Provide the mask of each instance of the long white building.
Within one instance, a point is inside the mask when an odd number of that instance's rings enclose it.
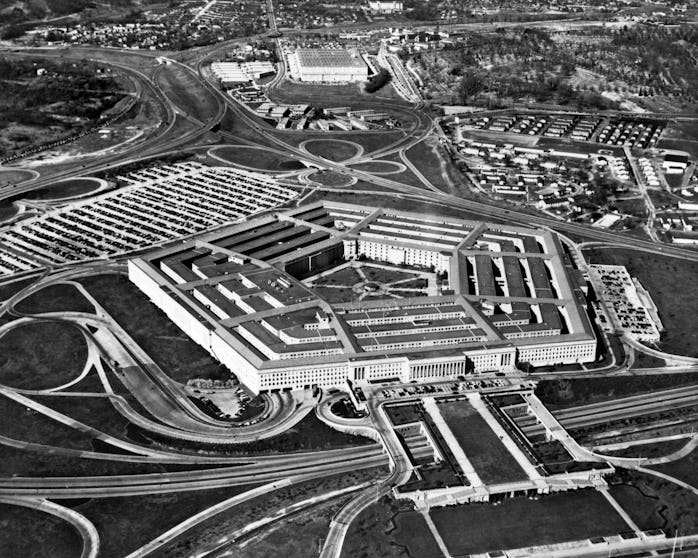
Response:
[[[368,66],[361,55],[344,49],[320,49],[298,48],[292,53],[288,55],[290,72],[293,78],[305,82],[334,83],[359,82],[368,80]]]
[[[490,224],[337,203],[318,203],[248,221],[129,263],[129,277],[160,308],[193,339],[234,372],[253,392],[289,388],[344,386],[347,380],[359,383],[386,378],[423,381],[512,368],[519,362],[541,365],[594,361],[597,343],[585,307],[581,274],[571,266],[554,234],[544,230]]]

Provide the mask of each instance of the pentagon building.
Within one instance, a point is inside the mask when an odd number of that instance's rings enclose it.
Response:
[[[519,362],[541,365],[595,361],[597,342],[585,309],[584,282],[579,271],[572,267],[555,233],[545,230],[493,224],[331,202],[322,202],[256,218],[129,262],[129,278],[186,333],[232,371],[254,392],[311,386],[330,387],[389,378],[424,381],[513,368]]]

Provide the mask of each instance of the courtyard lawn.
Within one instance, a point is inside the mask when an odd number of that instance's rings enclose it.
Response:
[[[527,480],[527,476],[523,470],[485,420],[468,401],[462,400],[440,403],[438,407],[444,419],[470,462],[479,476],[485,484],[491,484]]]

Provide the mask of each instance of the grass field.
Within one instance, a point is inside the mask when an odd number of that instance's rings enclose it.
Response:
[[[7,558],[20,557],[43,558],[67,558],[79,556],[82,548],[82,540],[77,531],[67,522],[43,512],[19,506],[0,504],[0,552]]]
[[[56,421],[28,408],[21,404],[1,396],[0,401],[0,415],[3,419],[0,429],[1,434],[17,440],[74,449],[89,450],[93,449],[91,438],[72,428]]]
[[[698,313],[698,299],[691,288],[683,288],[691,285],[698,274],[698,263],[669,257],[617,249],[591,249],[584,254],[591,263],[622,265],[626,266],[631,276],[637,277],[650,294],[659,311],[659,315],[666,330],[660,343],[660,348],[666,352],[696,357],[698,353],[698,329],[694,320]]]
[[[352,177],[343,175],[333,171],[324,170],[322,171],[318,171],[313,173],[309,176],[310,180],[314,181],[328,187],[345,188],[350,187],[353,181]]]
[[[434,147],[424,141],[417,144],[408,150],[406,154],[409,159],[430,182],[435,186],[448,192],[447,181],[444,176],[441,161]]]
[[[664,529],[668,536],[673,536],[678,528],[680,534],[690,534],[698,532],[698,496],[668,481],[640,472],[619,469],[611,487],[611,493],[641,529],[660,528]]]
[[[538,383],[536,394],[547,406],[553,409],[559,409],[614,399],[627,396],[653,392],[678,386],[696,384],[698,379],[694,373],[679,374],[647,375],[627,377],[587,378],[556,380],[544,380]]]
[[[242,504],[230,510],[217,515],[204,523],[187,531],[166,546],[152,554],[152,558],[182,558],[189,557],[215,543],[222,537],[252,522],[272,514],[278,509],[311,497],[385,476],[386,472],[384,468],[374,468],[305,482],[269,493]],[[275,552],[272,556],[284,556]],[[313,556],[310,552],[305,556]]]
[[[351,140],[338,140],[331,138],[325,139],[316,139],[310,140],[304,145],[308,152],[312,154],[334,162],[338,162],[347,160],[358,154],[357,146],[349,143]]]
[[[2,169],[0,172],[0,187],[4,187],[10,185],[19,183],[28,180],[35,175],[31,172],[26,170],[18,169]]]
[[[68,311],[94,313],[94,308],[77,289],[74,285],[64,284],[55,284],[44,288],[34,293],[28,297],[20,301],[15,307],[18,312],[29,314],[36,314],[50,312],[59,312]]]
[[[252,488],[257,485],[242,485],[208,490],[133,497],[124,497],[93,499],[76,507],[76,511],[86,516],[96,527],[100,536],[100,558],[121,558],[140,547],[187,518],[215,504]]]
[[[387,558],[397,557],[422,558],[439,558],[443,556],[423,517],[414,511],[410,502],[403,500],[396,500],[390,497],[384,497],[378,502],[370,506],[359,515],[349,528],[341,554],[341,558],[372,558],[376,557]]]
[[[527,480],[527,476],[482,416],[466,401],[453,401],[439,404],[438,408],[453,434],[477,473],[485,484],[489,484],[523,480]]]
[[[625,199],[617,200],[613,203],[619,212],[642,218],[647,216],[647,208],[643,198],[633,198],[631,199]]]
[[[377,160],[358,164],[350,166],[353,168],[362,171],[380,174],[389,174],[399,170],[399,167],[390,163],[391,162]]]
[[[11,205],[4,205],[0,201],[0,222],[9,220],[13,217],[18,213],[18,209]]]
[[[384,407],[385,411],[393,425],[399,426],[397,425],[407,424],[413,422],[420,421],[421,419],[422,405],[414,403],[416,404],[400,405],[387,405]]]
[[[632,369],[662,367],[666,364],[665,360],[643,353],[636,352],[635,358]]]
[[[156,81],[169,99],[188,115],[201,121],[205,122],[215,116],[218,108],[218,101],[198,80],[194,74],[177,65],[161,65]]]
[[[111,275],[101,275],[80,280],[87,289],[106,309],[111,315],[133,338],[170,378],[185,383],[189,378],[196,377],[219,379],[226,379],[230,376],[223,366],[186,335],[160,310],[143,294],[123,276]]]
[[[212,152],[217,156],[231,163],[262,170],[284,172],[306,168],[301,162],[273,152],[263,148],[258,148],[238,146],[225,146],[216,149]]]
[[[655,469],[661,472],[677,478],[697,488],[698,488],[698,452],[694,449],[690,454],[679,460],[653,467]]]
[[[47,187],[31,191],[21,197],[31,200],[50,200],[74,197],[86,194],[97,189],[100,185],[98,181],[88,178],[78,178],[59,182]]]
[[[629,530],[628,526],[601,494],[591,489],[584,489],[575,491],[542,496],[536,502],[525,498],[506,499],[496,506],[489,504],[473,504],[432,509],[430,514],[449,551],[455,556],[491,551],[557,543],[597,536],[610,535]]]
[[[332,517],[350,497],[333,499],[326,503],[317,505],[290,516],[257,533],[251,534],[249,544],[230,549],[230,557],[235,558],[268,558],[272,556],[282,556],[286,558],[307,558],[309,553],[321,548],[322,543],[326,537]]]
[[[117,411],[107,397],[91,397],[46,395],[44,396],[32,396],[33,399],[40,403],[87,425],[118,438],[127,439],[127,432],[130,422]]]
[[[35,322],[14,328],[0,338],[0,384],[15,388],[26,389],[45,389],[59,386],[78,376],[85,363],[87,355],[87,345],[81,332],[72,326],[54,322]]]
[[[688,438],[681,438],[681,439],[661,441],[645,444],[634,445],[626,448],[615,450],[598,450],[598,453],[611,456],[622,457],[634,457],[651,458],[664,456],[679,450],[687,444]],[[687,458],[680,461],[685,461]]]

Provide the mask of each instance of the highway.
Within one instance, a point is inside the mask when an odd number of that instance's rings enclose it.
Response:
[[[227,467],[172,473],[154,473],[150,474],[85,477],[13,477],[0,479],[0,497],[6,496],[59,499],[90,497],[118,497],[200,490],[274,481],[291,476],[309,474],[326,476],[369,468],[384,466],[386,462],[385,454],[355,458],[350,458],[348,451],[343,458],[329,460],[318,457],[309,457],[301,462],[288,464]]]
[[[355,498],[349,501],[333,518],[330,524],[330,528],[319,558],[340,558],[345,537],[350,525],[361,512],[369,506],[391,492],[394,486],[398,486],[407,482],[412,472],[412,466],[387,416],[382,408],[382,402],[378,402],[374,397],[368,397],[368,410],[373,419],[374,426],[382,440],[390,458],[391,474],[379,483],[363,491]]]
[[[556,419],[567,429],[572,429],[664,411],[696,406],[698,405],[698,384],[683,387],[653,392],[646,394],[617,399],[609,401],[569,408],[553,412]],[[528,424],[522,427],[522,431],[527,435],[539,434],[545,430],[541,424]]]

